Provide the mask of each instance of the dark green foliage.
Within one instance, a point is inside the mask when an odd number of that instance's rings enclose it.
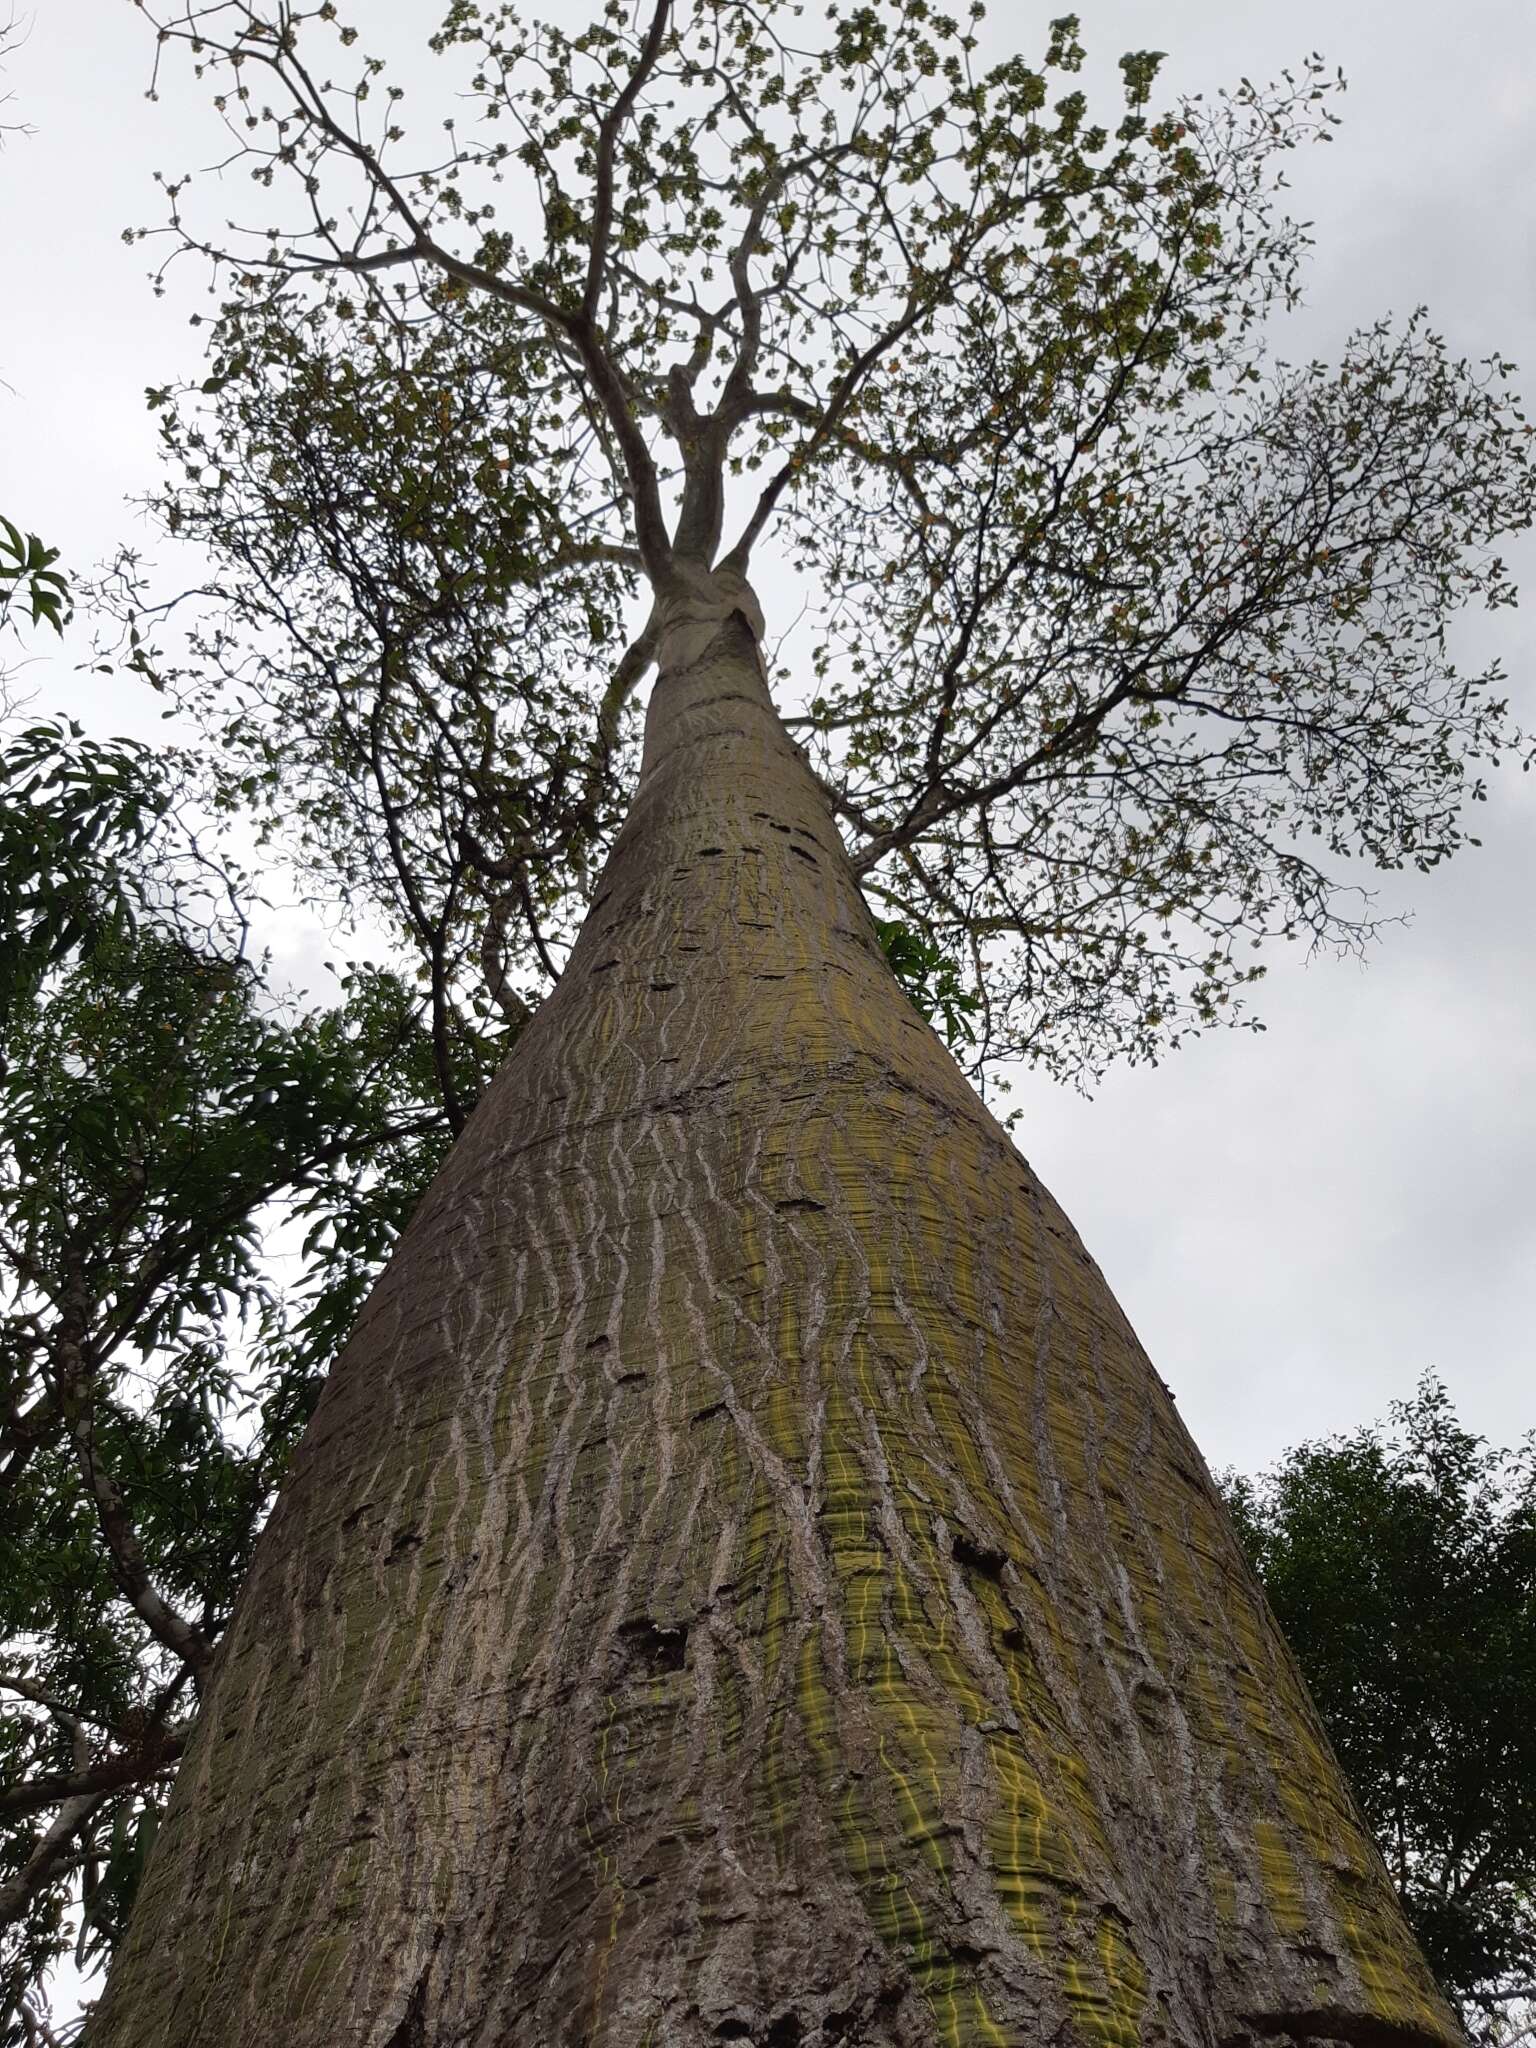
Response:
[[[1400,1890],[1408,1917],[1436,1974],[1478,2038],[1496,2043],[1519,2005],[1536,1999],[1536,1437],[1514,1452],[1498,1452],[1458,1423],[1445,1386],[1428,1376],[1412,1400],[1393,1407],[1389,1426],[1299,1446],[1259,1481],[1228,1477],[1227,1502]]]
[[[37,992],[48,970],[74,950],[88,958],[106,931],[133,932],[136,910],[133,893],[123,885],[114,858],[102,858],[108,842],[120,854],[137,855],[162,817],[171,799],[165,782],[143,772],[142,755],[121,743],[93,743],[73,721],[66,726],[39,724],[6,733],[0,797],[0,1024]]]
[[[24,606],[33,625],[46,621],[60,634],[69,613],[70,596],[66,578],[55,566],[59,559],[58,551],[48,547],[34,534],[24,534],[8,519],[0,515],[0,628],[13,607]]]
[[[186,774],[175,758],[120,741],[99,746],[63,723],[8,734],[0,782],[0,916],[7,942],[0,1041],[0,1640],[0,1889],[11,1883],[0,1963],[0,2042],[24,2039],[19,2000],[64,1946],[86,1960],[111,1948],[128,1909],[209,1646],[217,1638],[287,1456],[359,1301],[451,1138],[420,998],[394,973],[359,967],[329,1010],[281,1001],[243,954],[240,878],[210,861],[181,817]],[[272,1237],[299,1242],[298,1277],[285,1289],[273,1278]],[[462,1063],[455,1079],[465,1100],[479,1091],[485,1069]],[[50,1862],[48,1826],[75,1817]]]
[[[937,1020],[952,1048],[974,1042],[975,1030],[972,1019],[982,1000],[965,982],[953,961],[920,931],[898,920],[875,920],[881,946],[895,976],[920,1015],[931,1022]]]

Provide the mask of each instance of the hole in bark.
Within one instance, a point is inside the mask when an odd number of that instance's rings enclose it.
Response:
[[[726,1411],[726,1405],[722,1400],[711,1404],[695,1412],[690,1418],[690,1426],[696,1426]]]
[[[613,1383],[617,1386],[645,1383],[647,1376],[643,1371],[633,1370],[619,1375]]]
[[[595,966],[592,971],[593,975],[605,972],[617,967],[621,963],[616,959],[610,959]]]
[[[1021,1652],[1025,1646],[1023,1632],[1018,1626],[1012,1625],[1003,1630],[999,1639],[1002,1647],[1011,1652]]]
[[[1005,1553],[995,1548],[980,1546],[964,1536],[957,1536],[954,1541],[953,1552],[955,1559],[962,1567],[994,1582],[1000,1580],[1007,1558]]]
[[[747,2023],[734,2019],[727,2019],[720,2022],[714,2030],[715,2038],[719,2040],[750,2040],[752,2036],[752,2029]]]
[[[1172,1701],[1173,1696],[1167,1688],[1159,1684],[1143,1679],[1133,1688],[1133,1702],[1137,1716],[1144,1728],[1154,1735],[1163,1732],[1165,1721],[1165,1704]]]
[[[678,985],[675,981],[653,980],[649,985],[652,992],[669,992],[675,989]]]
[[[423,1538],[415,1528],[406,1528],[395,1532],[385,1559],[385,1564],[392,1564],[421,1546]]]
[[[602,1349],[609,1346],[610,1340],[606,1333],[599,1333],[588,1340],[586,1348],[590,1350]]]
[[[431,1966],[430,1962],[414,1986],[405,2011],[400,2021],[385,2043],[383,2048],[427,2048],[425,2011],[428,1980]]]
[[[710,846],[699,849],[700,857],[713,857],[722,855],[725,850],[718,846]]]
[[[819,865],[815,856],[800,846],[792,845],[789,849],[795,856],[812,865]]]
[[[823,2018],[820,2032],[823,2042],[846,2042],[852,2048],[864,2043],[880,2048],[893,2037],[885,2030],[891,2017],[902,2002],[903,1994],[900,1988],[888,1987],[879,1992],[870,2011],[856,2006],[829,2013]]]
[[[779,1211],[819,1212],[824,1210],[826,1205],[808,1196],[796,1196],[778,1200],[775,1205]]]
[[[622,1625],[618,1633],[620,1642],[632,1667],[650,1675],[658,1675],[684,1669],[687,1635],[686,1626],[662,1627],[646,1616]]]
[[[781,981],[787,977],[783,972],[761,972],[754,974],[752,978],[770,981]]]
[[[766,2037],[766,2048],[797,2048],[802,2039],[802,2027],[799,2019],[794,2013],[787,2013],[774,2020]]]
[[[1332,1968],[1337,1968],[1340,1958],[1334,1949],[1314,1943],[1302,1941],[1295,1944],[1294,1953],[1309,1962]]]

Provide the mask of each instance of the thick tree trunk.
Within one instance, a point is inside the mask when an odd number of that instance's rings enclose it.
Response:
[[[1257,2037],[1442,2044],[1459,2038],[1415,1951],[1301,1685],[1172,1403],[1073,1231],[891,980],[819,792],[771,709],[744,587],[715,578],[669,619],[637,797],[565,976],[494,1084],[412,1224],[331,1380],[242,1596],[90,2048],[693,2048],[693,2044],[1234,2044]]]

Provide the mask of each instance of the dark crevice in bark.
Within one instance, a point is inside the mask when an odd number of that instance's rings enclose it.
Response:
[[[1001,1580],[1004,1568],[1008,1561],[1006,1553],[996,1548],[977,1544],[961,1534],[953,1540],[953,1556],[962,1567],[990,1581],[996,1582]]]
[[[414,1985],[401,2020],[385,2042],[382,2048],[430,2048],[426,2028],[426,2007],[428,1987],[432,1966],[430,1960]]]
[[[652,1676],[679,1671],[685,1667],[688,1631],[685,1625],[664,1626],[647,1617],[639,1617],[623,1624],[617,1634],[630,1669]]]

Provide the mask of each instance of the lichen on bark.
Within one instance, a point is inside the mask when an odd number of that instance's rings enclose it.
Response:
[[[1230,2044],[1267,2038],[1434,2044],[1457,2040],[1194,1445],[1072,1228],[894,983],[816,784],[774,713],[758,651],[761,617],[740,578],[697,576],[664,614],[640,785],[566,972],[474,1116],[399,1247],[326,1391],[242,1597],[89,2048],[502,2048],[695,2048],[695,2044]]]

